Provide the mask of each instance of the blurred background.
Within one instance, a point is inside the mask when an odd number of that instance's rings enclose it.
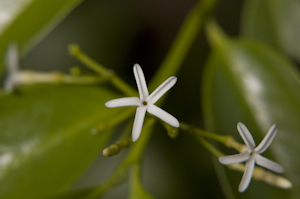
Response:
[[[83,70],[90,71],[68,54],[68,45],[72,43],[78,43],[84,52],[98,62],[106,67],[114,70],[117,74],[134,88],[136,87],[132,69],[134,63],[139,63],[143,69],[147,82],[149,82],[164,59],[187,14],[198,1],[190,0],[173,1],[169,0],[146,0],[142,1],[134,0],[84,0],[73,10],[50,32],[33,47],[23,55],[20,64],[22,69],[31,69],[41,71],[61,71],[68,72],[71,67],[78,66]],[[145,189],[156,198],[166,199],[197,198],[215,199],[225,197],[218,180],[218,169],[222,174],[222,168],[215,158],[188,133],[180,131],[179,136],[174,139],[170,138],[161,124],[157,123],[143,158],[142,179]],[[210,51],[204,29],[202,29],[183,63],[178,75],[178,82],[170,91],[167,99],[162,107],[181,121],[203,128],[203,122],[201,106],[201,82],[203,67]],[[85,172],[72,187],[71,190],[93,187],[106,180],[125,156],[128,149],[124,149],[120,154],[109,158],[103,157],[101,151]],[[244,2],[240,0],[225,0],[218,3],[213,15],[225,32],[230,36],[236,37],[240,35],[240,23]],[[124,180],[110,190],[101,198],[108,199],[127,198],[129,191],[129,184],[124,173]],[[236,190],[243,174],[235,171],[230,174],[237,178],[233,183],[233,190]],[[104,146],[108,146],[115,141],[120,133],[120,129],[116,129],[113,135]],[[247,194],[235,193],[238,198],[245,198]],[[254,182],[260,186],[262,182]],[[233,149],[228,153],[234,153]],[[236,136],[239,141],[242,140]]]
[[[132,69],[134,64],[139,63],[142,67],[148,83],[157,69],[162,62],[183,22],[188,13],[198,1],[192,0],[179,1],[161,0],[149,0],[143,1],[131,0],[127,1],[85,0],[76,8],[48,35],[30,51],[21,61],[21,68],[51,71],[56,70],[68,71],[71,66],[82,66],[76,60],[68,55],[67,47],[71,43],[78,43],[87,54],[107,68],[111,68],[134,88],[136,87]],[[157,124],[143,158],[143,182],[147,191],[157,198],[222,198],[223,196],[213,165],[210,153],[189,135],[183,132],[174,140],[169,138],[165,130],[161,125]],[[197,39],[184,62],[178,75],[178,84],[171,90],[163,108],[177,117],[181,121],[202,126],[200,94],[200,79],[203,66],[209,52],[208,45],[203,30]],[[74,188],[88,187],[104,181],[111,173],[124,156],[125,151],[116,157],[106,158],[99,153],[100,158],[92,164],[90,170],[75,184]],[[237,0],[226,0],[218,3],[215,13],[218,21],[229,35],[237,36],[239,32],[239,22],[243,1]],[[128,180],[109,190],[103,198],[125,198],[128,194]],[[112,143],[116,137],[110,140]]]

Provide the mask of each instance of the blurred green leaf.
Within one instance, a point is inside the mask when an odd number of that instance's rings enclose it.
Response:
[[[11,199],[31,199],[47,197],[66,191],[69,187],[81,174],[98,153],[111,134],[111,130],[100,132],[99,135],[92,135],[90,131],[92,127],[111,118],[115,115],[123,111],[125,109],[108,109],[103,105],[106,101],[116,97],[104,88],[90,87],[56,86],[37,86],[22,89],[20,95],[7,95],[0,98],[0,182],[0,198]]]
[[[142,185],[140,180],[141,176],[141,167],[140,162],[137,162],[132,165],[131,178],[131,190],[129,199],[155,199],[145,191]]]
[[[59,194],[55,196],[44,198],[47,199],[81,199],[83,198],[91,192],[93,191],[93,188],[88,188],[90,189],[85,189],[79,190],[69,191],[62,194]]]
[[[54,28],[75,6],[79,4],[83,0],[0,0],[0,10],[1,14],[0,19],[0,60],[3,60],[5,51],[7,47],[9,42],[16,41],[20,45],[23,55],[35,44]],[[3,69],[3,61],[0,62],[0,71],[4,70]]]
[[[204,74],[203,89],[203,109],[206,128],[214,132],[224,134],[229,134],[242,141],[236,129],[237,122],[243,122],[249,129],[258,145],[273,123],[277,123],[278,127],[278,132],[274,141],[265,155],[278,162],[284,166],[286,170],[283,175],[293,182],[294,187],[289,190],[284,190],[276,188],[261,182],[252,182],[242,198],[298,198],[300,185],[300,162],[298,157],[300,152],[300,146],[298,142],[300,139],[300,94],[299,73],[292,64],[286,58],[269,48],[258,43],[241,40],[235,41],[228,39],[218,30],[214,28],[209,28],[209,34],[214,52],[208,61],[206,67]],[[237,194],[237,188],[243,174],[234,174],[237,172],[229,171],[232,187]]]
[[[244,10],[242,16],[241,25],[242,35],[252,39],[256,39],[260,41],[265,42],[281,50],[300,62],[300,28],[299,24],[300,18],[300,0],[268,0],[264,1],[258,0],[247,0],[245,3]]]

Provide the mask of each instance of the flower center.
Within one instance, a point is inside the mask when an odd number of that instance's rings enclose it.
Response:
[[[144,101],[141,103],[145,106],[148,104],[146,103],[148,102]]]
[[[253,151],[251,152],[250,152],[249,156],[251,157],[255,157],[254,156],[256,153]]]

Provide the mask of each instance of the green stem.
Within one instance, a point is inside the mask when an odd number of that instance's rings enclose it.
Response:
[[[14,83],[19,86],[26,85],[39,84],[43,83],[50,84],[94,84],[102,83],[106,81],[106,79],[98,76],[78,76],[63,74],[59,72],[40,72],[28,70],[22,70],[24,71],[19,71],[16,75],[16,80],[11,79],[13,80],[10,81],[15,81]]]
[[[84,53],[82,51],[78,44],[72,44],[70,45],[69,46],[69,53],[73,56],[75,57],[84,64],[92,70],[93,70],[102,76],[107,76],[107,77],[112,75],[111,71],[106,69],[106,68],[93,60]]]
[[[181,122],[179,128],[186,131],[190,132],[198,136],[204,137],[215,140],[222,143],[227,147],[229,148],[233,148],[239,151],[240,152],[244,152],[246,146],[243,144],[238,143],[232,136],[226,135],[220,135],[202,130],[202,129],[197,128]]]
[[[217,157],[220,157],[225,155],[221,152],[215,147],[204,139],[203,137],[209,138],[217,141],[221,142],[226,145],[228,138],[232,136],[226,136],[218,135],[213,133],[207,132],[203,130],[193,127],[187,124],[181,122],[179,128],[186,131],[191,132],[199,142],[201,142],[203,146],[209,150],[209,151]]]
[[[80,76],[66,75],[62,75],[61,79],[61,83],[68,84],[83,84],[81,85],[88,84],[96,84],[103,83],[107,81],[107,79],[99,77],[87,76]]]
[[[202,144],[205,148],[206,148],[213,154],[217,157],[219,157],[217,158],[221,157],[225,155],[221,152],[215,147],[211,144],[201,137],[199,136],[195,136]]]
[[[97,199],[108,189],[112,186],[113,186],[115,182],[122,173],[126,170],[129,165],[136,161],[140,159],[149,140],[152,131],[153,125],[156,120],[155,118],[151,118],[144,122],[145,123],[140,137],[132,147],[126,157],[116,170],[105,183],[100,186],[92,191],[89,195],[88,195],[83,199]]]
[[[96,134],[106,129],[111,128],[119,124],[128,118],[132,115],[133,115],[136,110],[136,108],[134,107],[129,107],[131,108],[122,109],[119,114],[118,114],[112,118],[108,121],[104,123],[99,124],[99,125],[91,130],[92,135],[93,134]]]
[[[166,79],[171,76],[177,73],[189,50],[193,44],[202,27],[204,23],[210,16],[215,7],[218,0],[201,0],[190,12],[186,18],[177,35],[166,57],[160,67],[151,81],[149,85],[149,90],[153,90]]]
[[[121,134],[118,139],[118,141],[113,144],[112,144],[108,147],[106,147],[103,151],[103,155],[107,157],[109,157],[115,155],[119,153],[121,149],[129,147],[132,143],[132,137],[130,136],[132,127],[132,122],[128,122],[126,126]]]
[[[75,44],[73,44],[69,46],[69,51],[71,55],[77,58],[77,59],[88,67],[92,70],[93,70],[103,77],[108,78],[111,83],[122,92],[126,95],[129,96],[137,96],[138,94],[136,90],[135,90],[120,78],[113,72],[110,70],[108,70],[103,66],[99,64],[95,61],[89,57],[83,52],[81,50],[79,46]]]
[[[226,145],[226,143],[228,139],[231,136],[225,136],[212,133],[205,131],[195,127],[193,127],[187,124],[181,122],[179,127],[180,129],[194,133],[197,135],[208,138],[213,139],[222,143]]]

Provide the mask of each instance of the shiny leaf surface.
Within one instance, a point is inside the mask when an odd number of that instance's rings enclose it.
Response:
[[[3,60],[5,51],[8,45],[12,41],[16,41],[20,46],[23,54],[37,42],[45,36],[51,30],[77,5],[83,0],[0,0],[0,13],[1,11],[0,20],[0,60]],[[3,62],[0,62],[0,71],[3,71]]]
[[[108,100],[116,97],[105,89],[101,88],[93,87],[53,86],[36,86],[22,89],[20,94],[7,95],[0,98],[0,125],[1,129],[0,138],[0,198],[12,199],[25,198],[31,199],[47,197],[63,192],[79,177],[93,159],[99,152],[111,134],[112,130],[107,130],[102,132],[97,135],[91,135],[90,130],[98,124],[110,119],[122,110],[118,109],[108,109],[103,104]]]
[[[268,0],[264,1],[256,0],[249,0],[245,3],[241,26],[243,35],[249,38],[256,39],[260,41],[265,42],[281,50],[300,62],[300,41],[299,37],[300,33],[300,28],[299,24],[300,18],[300,1],[296,0]]]
[[[292,64],[286,58],[269,48],[258,43],[240,40],[234,41],[228,39],[217,30],[212,30],[209,33],[214,51],[207,64],[203,83],[203,108],[206,127],[211,131],[223,134],[232,135],[242,143],[242,141],[236,129],[237,122],[242,122],[247,125],[256,142],[260,142],[272,124],[276,123],[278,127],[278,132],[273,143],[267,151],[265,155],[271,159],[278,162],[284,166],[286,171],[283,175],[293,182],[294,187],[289,190],[278,189],[263,183],[252,181],[243,198],[265,198],[266,196],[274,198],[296,198],[299,194],[299,188],[300,184],[299,177],[300,162],[297,157],[300,152],[299,144],[296,144],[300,138],[300,94],[299,73]],[[242,176],[240,173],[236,179],[230,177],[234,185],[233,190],[237,194],[237,186]],[[229,175],[236,175],[231,170]]]

